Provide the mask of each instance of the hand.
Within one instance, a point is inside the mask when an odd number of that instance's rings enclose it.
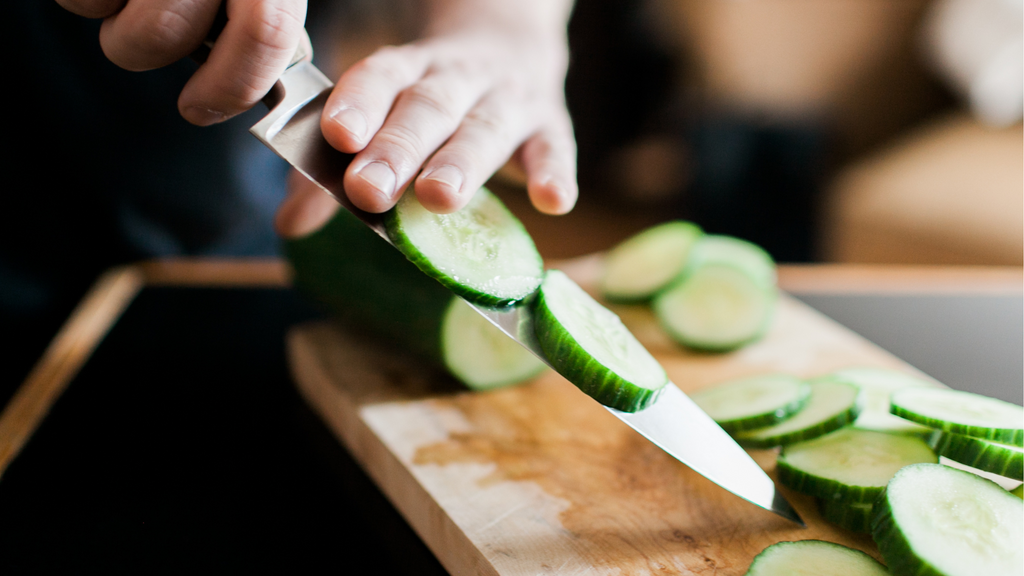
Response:
[[[410,45],[383,48],[343,73],[327,103],[320,123],[326,139],[339,150],[356,154],[343,182],[350,200],[363,211],[382,212],[393,206],[413,180],[417,197],[427,209],[440,213],[452,212],[464,206],[479,187],[514,154],[525,170],[530,200],[541,213],[562,214],[572,209],[577,196],[575,143],[562,89],[568,58],[563,26],[548,33],[504,23],[491,26],[476,24],[442,32]]]
[[[207,60],[196,72],[182,90],[178,103],[179,111],[186,120],[196,125],[210,125],[227,119],[250,108],[263,98],[283,72],[305,35],[303,30],[306,8],[306,0],[226,0],[228,20]],[[59,4],[71,12],[90,18],[104,18],[100,33],[100,43],[105,55],[115,64],[128,70],[139,71],[162,67],[191,54],[205,39],[217,13],[221,0],[56,0]]]

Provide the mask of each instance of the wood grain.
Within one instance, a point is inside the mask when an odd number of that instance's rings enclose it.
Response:
[[[452,574],[701,574],[725,576],[743,574],[754,556],[767,545],[782,540],[821,538],[878,554],[870,539],[823,523],[811,498],[785,493],[809,525],[804,530],[722,490],[653,446],[552,371],[517,387],[485,393],[460,392],[451,381],[431,367],[349,335],[329,323],[300,326],[288,336],[289,361],[299,389]],[[724,356],[684,352],[664,336],[650,312],[641,306],[613,308],[665,366],[674,382],[688,392],[734,377],[778,371],[809,377],[852,365],[890,367],[920,374],[858,336],[792,299],[782,298],[773,328],[763,341]],[[563,269],[583,285],[591,287],[600,261],[592,258],[564,263]],[[772,475],[775,452],[757,451],[754,458]]]
[[[138,266],[144,275],[146,284],[150,286],[227,287],[284,287],[290,285],[290,274],[287,263],[277,258],[225,259],[171,258],[141,262]]]
[[[143,286],[144,276],[137,267],[128,266],[110,270],[100,277],[63,326],[0,415],[0,477],[21,450],[54,404],[106,334]]]

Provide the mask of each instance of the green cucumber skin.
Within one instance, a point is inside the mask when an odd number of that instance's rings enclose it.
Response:
[[[543,289],[538,294],[534,307],[535,332],[542,350],[556,371],[575,385],[582,391],[603,405],[625,412],[638,412],[655,401],[663,388],[653,390],[637,386],[623,379],[586,354],[580,354],[581,346],[557,321],[545,302]]]
[[[808,387],[805,393],[788,404],[772,412],[752,417],[726,421],[717,422],[726,432],[730,434],[772,426],[784,421],[805,407],[810,397],[810,388]]]
[[[442,363],[441,328],[445,313],[453,297],[448,290],[421,272],[404,257],[348,211],[341,209],[328,223],[316,232],[284,243],[284,251],[294,270],[293,283],[299,291],[319,303],[345,325],[371,334],[438,364]]]
[[[854,532],[867,534],[871,532],[872,507],[871,503],[857,504],[823,499],[819,499],[819,509],[823,519],[844,529]]]
[[[871,531],[872,537],[893,576],[948,576],[916,553],[907,537],[895,521],[888,486],[874,503],[872,508]],[[996,485],[989,480],[984,479],[969,472],[958,470],[939,464],[914,464],[900,470],[897,475],[912,467],[935,467],[967,475],[979,481]]]
[[[808,544],[812,545],[832,547],[840,549],[859,557],[871,566],[857,566],[858,569],[863,567],[875,574],[883,574],[887,573],[884,566],[876,560],[864,552],[834,543],[820,540],[799,540],[778,542],[762,550],[753,560],[744,576],[759,576],[767,573],[766,570],[772,570],[770,574],[780,574],[779,569],[784,567],[777,565],[767,568],[763,564],[771,564],[773,553],[786,548],[797,548]]]
[[[685,261],[675,276],[658,288],[646,294],[634,296],[627,296],[608,292],[602,288],[602,295],[608,303],[627,305],[642,304],[649,302],[659,294],[677,283],[681,278],[686,267]],[[658,225],[643,231],[623,241],[620,245],[648,231],[658,227],[676,227],[684,229],[698,238],[704,234],[703,230],[696,224],[688,221],[677,220]]]
[[[935,431],[929,440],[929,444],[937,454],[968,466],[1017,480],[1024,480],[1024,453],[1007,448],[1003,449],[997,445],[981,439],[940,431]]]
[[[424,274],[435,280],[453,293],[474,304],[494,308],[505,308],[518,304],[522,299],[501,298],[469,288],[453,280],[445,273],[434,266],[409,239],[402,229],[397,205],[383,215],[383,221],[389,238],[398,251],[402,254]],[[516,218],[515,223],[523,234],[528,234],[525,228]],[[537,278],[538,287],[541,279]]]
[[[791,466],[781,456],[777,459],[776,468],[779,483],[795,491],[829,501],[836,501],[851,504],[860,504],[872,502],[879,497],[884,487],[849,486],[833,480],[817,476],[797,469]]]
[[[891,507],[887,498],[887,493],[884,489],[879,498],[873,506],[870,526],[872,537],[878,546],[880,553],[885,561],[890,572],[895,576],[947,576],[937,570],[914,553],[907,538],[895,523]]]
[[[1018,429],[983,428],[974,426],[964,425],[942,420],[930,418],[912,412],[895,404],[890,404],[890,413],[910,421],[939,430],[961,435],[988,440],[1020,447],[1024,447],[1024,430]]]
[[[788,445],[813,439],[835,431],[853,423],[861,411],[861,406],[858,401],[847,410],[830,419],[810,428],[795,431],[782,435],[760,439],[739,437],[735,438],[741,446],[756,449],[765,449]]]

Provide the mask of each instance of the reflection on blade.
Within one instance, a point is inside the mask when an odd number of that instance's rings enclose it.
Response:
[[[775,487],[771,480],[729,436],[673,384],[669,384],[653,405],[637,413],[627,413],[608,408],[613,414],[658,446],[699,473],[738,496],[802,525],[802,521]],[[251,133],[362,220],[389,243],[380,215],[364,212],[353,206],[344,193],[343,176],[353,156],[333,150],[320,131],[320,116],[333,84],[311,63],[300,63],[287,70],[265,101],[272,112],[250,129]],[[473,305],[478,312],[550,366],[535,337],[529,303],[514,308],[497,310]]]
[[[803,521],[779,492],[770,478],[735,441],[675,385],[670,382],[653,405],[637,413],[628,413],[609,408],[607,410],[672,456],[703,476],[736,495],[788,519],[803,525]]]
[[[344,207],[357,216],[382,237],[388,241],[380,215],[368,213],[358,209],[350,202],[344,192],[343,183],[344,174],[354,156],[337,151],[327,143],[320,129],[320,117],[333,84],[312,63],[304,62],[296,65],[286,71],[265,101],[270,109],[270,113],[250,129],[251,133],[300,172],[332,196]]]

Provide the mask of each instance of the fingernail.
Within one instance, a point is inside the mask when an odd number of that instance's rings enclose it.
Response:
[[[367,123],[363,114],[358,110],[351,108],[344,108],[332,114],[331,119],[338,124],[350,134],[356,141],[361,143],[365,139],[367,130]]]
[[[383,195],[388,201],[394,196],[397,178],[394,172],[388,165],[381,162],[373,162],[363,167],[358,173],[358,176]]]
[[[446,165],[435,169],[423,176],[422,180],[429,180],[437,182],[444,186],[449,188],[452,193],[459,193],[464,181],[464,177],[461,171],[455,167]]]
[[[187,109],[188,120],[192,123],[201,126],[207,126],[222,122],[227,119],[227,115],[223,113],[203,107],[193,106]]]

